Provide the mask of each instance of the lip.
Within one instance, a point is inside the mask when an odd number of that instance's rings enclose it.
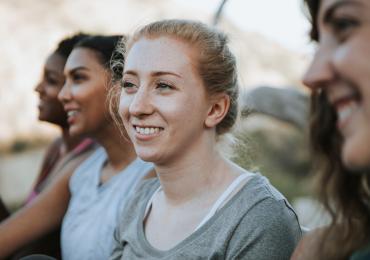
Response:
[[[69,106],[64,106],[64,110],[66,111],[67,115],[67,121],[69,125],[73,125],[76,122],[79,110],[77,108]],[[69,112],[71,112],[73,111],[76,112],[72,114]]]

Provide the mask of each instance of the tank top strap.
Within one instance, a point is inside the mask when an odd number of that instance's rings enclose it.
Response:
[[[208,214],[207,214],[196,228],[195,230],[199,229],[202,226],[215,214],[220,207],[229,197],[240,184],[240,183],[248,177],[252,175],[249,174],[242,174],[236,178],[228,187],[216,201],[213,205],[211,209]]]

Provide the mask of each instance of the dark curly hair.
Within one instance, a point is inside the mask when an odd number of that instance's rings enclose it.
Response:
[[[83,33],[78,33],[76,34],[71,36],[63,39],[64,40],[60,41],[54,53],[56,53],[60,55],[64,58],[67,59],[69,55],[77,43],[90,35]]]

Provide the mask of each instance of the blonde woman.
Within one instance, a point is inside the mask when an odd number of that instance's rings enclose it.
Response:
[[[217,143],[222,136],[230,131],[236,120],[238,112],[237,105],[238,89],[235,58],[228,48],[227,39],[225,35],[201,23],[181,20],[166,20],[149,24],[137,32],[128,43],[122,83],[122,90],[119,102],[119,110],[123,123],[139,157],[144,160],[154,163],[158,179],[145,181],[139,192],[135,193],[125,210],[115,236],[116,244],[111,259],[236,259],[244,258],[253,259],[288,259],[301,235],[301,232],[296,215],[283,196],[269,184],[267,180],[259,175],[246,171],[223,157],[217,147]]]

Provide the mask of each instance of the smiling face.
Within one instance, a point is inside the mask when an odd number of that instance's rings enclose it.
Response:
[[[169,37],[160,37],[152,39],[141,38],[130,48],[125,62],[124,73],[119,107],[119,111],[129,136],[133,143],[138,156],[144,160],[153,162],[157,164],[163,164],[174,161],[199,145],[205,134],[209,129],[204,125],[210,105],[209,99],[201,79],[197,74],[192,63],[196,56],[196,50],[191,48],[184,42]]]
[[[70,126],[69,131],[71,135],[88,135],[95,138],[103,128],[111,124],[108,114],[109,114],[106,102],[106,99],[108,90],[109,74],[99,62],[98,57],[96,52],[87,48],[79,47],[74,49],[68,58],[65,68],[66,82],[59,95],[59,99],[61,100],[68,115],[68,122]]]
[[[368,168],[370,164],[370,70],[370,2],[366,0],[322,0],[317,21],[319,33],[319,40],[317,52],[311,65],[304,78],[304,83],[313,90],[322,89],[326,94],[331,105],[335,108],[337,115],[337,127],[343,137],[342,158],[346,166],[352,169]]]
[[[46,121],[51,123],[56,124],[62,127],[67,127],[67,116],[60,101],[59,101],[57,97],[59,93],[63,86],[65,79],[63,72],[64,66],[66,61],[65,58],[58,54],[55,53],[50,55],[46,61],[41,81],[39,83],[34,90],[39,93],[39,103],[38,107],[39,111],[39,120]]]

